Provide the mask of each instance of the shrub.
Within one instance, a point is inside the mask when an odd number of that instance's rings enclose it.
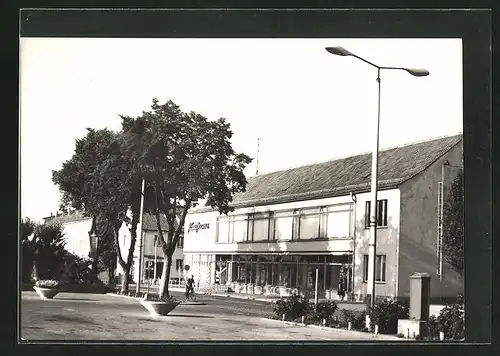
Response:
[[[459,340],[464,339],[465,335],[464,312],[464,302],[463,295],[459,294],[457,297],[457,302],[454,304],[447,304],[441,311],[437,319],[437,321],[440,330],[444,332],[446,340]]]
[[[79,285],[84,284],[92,284],[94,280],[94,276],[90,267],[92,260],[91,259],[78,257],[79,256],[70,255],[66,260],[64,266],[64,270],[60,280],[64,283],[75,284]]]
[[[285,320],[296,320],[302,317],[307,315],[311,310],[311,304],[308,299],[297,295],[293,295],[288,298],[282,298],[277,300],[273,307],[273,312],[276,319],[282,319],[282,315],[285,314]]]
[[[371,319],[370,331],[374,331],[374,325],[379,325],[379,332],[385,334],[397,334],[397,327],[398,319],[408,319],[409,315],[409,309],[407,305],[396,301],[392,299],[386,299],[376,304],[370,312],[370,321]]]
[[[338,309],[338,307],[335,301],[324,301],[319,303],[316,305],[310,302],[310,306],[307,308],[308,312],[306,316],[306,323],[315,324],[322,324],[324,319],[327,326],[337,326],[337,322],[336,319],[335,314]]]
[[[54,280],[38,280],[35,282],[35,286],[41,288],[55,289],[59,288],[60,285],[58,281]]]
[[[350,321],[352,329],[357,330],[361,330],[365,328],[366,312],[364,311],[360,312],[356,312],[351,310],[345,309],[341,309],[340,311],[339,326],[342,327],[347,328]]]
[[[439,338],[440,327],[438,321],[438,320],[435,315],[431,315],[427,321],[425,326],[426,332],[426,338],[429,340],[438,340]]]

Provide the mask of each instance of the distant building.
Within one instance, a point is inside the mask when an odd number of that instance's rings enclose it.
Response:
[[[341,159],[265,174],[249,178],[246,192],[237,194],[233,201],[234,211],[226,216],[206,207],[192,208],[186,217],[184,256],[200,286],[219,285],[229,286],[237,292],[262,294],[288,295],[294,291],[313,293],[317,268],[320,298],[336,299],[341,266],[347,271],[349,299],[363,301],[367,295],[371,164],[371,154],[362,154]],[[376,267],[376,296],[405,298],[409,296],[409,275],[414,272],[428,272],[431,276],[431,296],[435,298],[451,297],[463,291],[463,284],[454,271],[443,261],[441,251],[439,215],[442,211],[442,203],[456,174],[462,169],[462,135],[456,135],[381,151],[379,157],[378,231]]]
[[[90,246],[89,231],[91,230],[92,222],[90,218],[86,217],[80,212],[73,211],[71,212],[57,212],[55,215],[51,214],[51,216],[43,218],[45,224],[58,223],[63,226],[66,241],[66,245],[65,249],[72,254],[82,258],[89,258]]]
[[[156,216],[149,214],[143,214],[143,232],[144,236],[143,243],[143,252],[142,267],[143,271],[141,279],[143,282],[161,278],[164,260],[162,250],[158,243],[158,234],[156,220]],[[184,278],[183,270],[184,266],[183,255],[184,235],[181,234],[172,258],[173,262],[171,268],[170,278],[176,280]],[[124,224],[119,231],[119,239],[121,252],[125,260],[130,244],[130,231]],[[134,281],[138,279],[139,270],[137,267],[139,264],[140,238],[140,226],[137,227],[138,234],[135,246],[131,274]],[[168,225],[163,213],[160,217],[162,232],[165,239],[168,231]],[[117,274],[124,273],[121,267],[118,263],[117,270]]]
[[[88,258],[91,250],[89,234],[92,224],[92,219],[79,212],[59,212],[54,215],[44,218],[44,223],[48,224],[55,223],[59,223],[63,226],[66,242],[66,250],[72,254],[82,258]],[[154,278],[155,274],[155,259],[156,261],[156,277],[160,279],[163,265],[163,253],[160,247],[155,243],[157,234],[156,219],[153,215],[145,213],[143,216],[143,232],[144,236],[143,245],[143,255],[142,264],[143,272],[141,278],[143,282]],[[183,235],[181,235],[173,256],[173,264],[170,276],[174,279],[183,278]],[[130,244],[130,231],[124,223],[119,231],[119,239],[121,251],[124,260],[126,260]],[[140,242],[141,242],[140,236],[141,226],[138,224],[137,231],[138,234],[134,251],[131,274],[133,280],[136,281],[139,277],[139,270],[137,267],[139,264]],[[164,235],[168,232],[166,220],[162,218],[161,223]],[[123,273],[121,266],[117,262],[116,274],[118,275]],[[100,279],[107,279],[107,273],[101,273]]]

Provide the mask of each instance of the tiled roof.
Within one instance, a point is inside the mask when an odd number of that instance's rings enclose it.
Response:
[[[80,221],[90,219],[90,218],[83,215],[84,214],[80,212],[77,212],[67,215],[51,216],[44,218],[43,218],[45,223],[48,224],[53,223],[57,223],[64,224],[64,223]]]
[[[143,216],[143,230],[152,231],[157,231],[156,219],[155,215],[146,213],[144,213]],[[163,231],[167,231],[168,229],[168,224],[164,214],[160,214],[160,222],[162,230]]]
[[[371,179],[371,153],[358,155],[329,161],[270,173],[248,178],[248,183],[245,192],[236,194],[231,205],[236,207],[289,201],[321,198],[369,190]],[[462,140],[462,135],[455,135],[407,145],[380,151],[379,156],[379,189],[388,189],[396,187],[423,171]],[[213,210],[209,208],[202,207],[191,210],[191,212]]]
[[[44,218],[46,224],[58,223],[62,224],[66,223],[86,220],[90,220],[91,218],[83,215],[83,213],[79,212],[74,214],[55,216]],[[143,230],[150,231],[157,231],[156,222],[156,218],[153,214],[145,213],[143,215]],[[168,230],[168,225],[165,216],[161,213],[160,218],[161,227],[164,231]]]

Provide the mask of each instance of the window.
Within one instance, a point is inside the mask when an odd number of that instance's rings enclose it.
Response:
[[[330,206],[328,209],[327,222],[326,220],[327,230],[327,237],[332,238],[340,238],[349,237],[351,234],[351,204],[340,204],[342,205]]]
[[[176,269],[177,271],[183,268],[183,260],[181,259],[176,259]]]
[[[159,245],[158,235],[154,235],[154,239],[153,244],[156,248],[157,245],[158,247]]]
[[[154,278],[154,262],[152,261],[145,261],[144,271],[144,275],[143,279],[150,279]]]
[[[274,240],[282,241],[291,240],[293,233],[293,217],[291,212],[276,212],[274,215],[274,237],[273,235]]]
[[[292,240],[297,240],[299,239],[300,225],[300,211],[297,209],[293,211],[292,233]]]
[[[300,240],[317,238],[319,233],[320,211],[317,207],[312,209],[305,209],[301,211],[300,217],[299,238]]]
[[[328,208],[326,207],[322,207],[320,208],[319,225],[319,232],[318,237],[326,238],[328,235],[327,231],[328,215]]]
[[[246,217],[242,216],[235,216],[233,222],[233,242],[243,242],[247,240],[248,234],[248,223]]]
[[[228,217],[220,217],[217,222],[217,232],[216,241],[219,242],[229,242],[229,236],[230,218]]]
[[[182,233],[179,237],[178,241],[177,242],[177,247],[179,248],[183,248],[184,242],[184,236]]]
[[[270,213],[256,213],[254,214],[250,214],[248,220],[248,241],[263,241],[269,239],[269,221]]]
[[[387,226],[387,199],[383,199],[385,200],[378,200],[377,203],[377,217],[376,215],[377,221],[377,226],[379,227],[383,227]],[[371,205],[371,201],[367,201],[365,205],[365,228],[369,228],[370,226]]]
[[[386,256],[384,255],[377,255],[376,257],[375,268],[375,278],[376,282],[385,282],[386,280]],[[363,262],[363,282],[367,282],[368,280],[369,257],[368,255],[364,255]]]

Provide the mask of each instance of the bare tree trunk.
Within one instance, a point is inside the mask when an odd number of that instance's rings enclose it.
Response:
[[[160,285],[159,295],[161,299],[169,299],[170,297],[169,292],[169,288],[168,290],[169,284],[170,276],[172,260],[172,256],[168,256],[165,252],[164,254],[164,262],[162,271],[162,275]]]
[[[122,294],[128,292],[129,286],[129,280],[130,272],[130,268],[123,268],[123,273],[124,271],[123,277],[121,289],[121,292]]]
[[[35,281],[39,279],[38,264],[36,259],[34,259],[33,262],[32,275],[32,279]]]

